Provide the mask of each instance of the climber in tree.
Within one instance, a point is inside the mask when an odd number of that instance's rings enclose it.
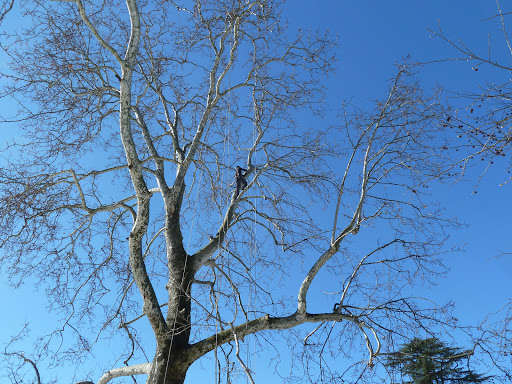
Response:
[[[235,197],[239,195],[240,191],[244,189],[247,185],[247,183],[244,177],[246,175],[247,171],[247,170],[240,167],[241,166],[236,166],[235,176],[236,180],[236,195]]]

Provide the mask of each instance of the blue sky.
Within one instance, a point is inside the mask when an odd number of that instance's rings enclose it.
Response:
[[[491,33],[493,52],[507,60],[505,46],[497,19],[482,21],[497,14],[496,2],[489,0],[429,0],[370,0],[366,1],[326,0],[315,1],[293,0],[286,6],[291,28],[312,28],[327,29],[339,35],[338,63],[336,72],[329,83],[330,87],[326,103],[336,109],[343,99],[353,98],[353,104],[364,104],[383,95],[389,78],[394,74],[393,64],[410,55],[412,60],[429,61],[454,57],[456,53],[438,38],[432,38],[427,28],[439,29],[455,40],[460,39],[479,52],[487,52],[488,33]],[[499,187],[508,177],[500,163],[484,176],[477,188],[478,194],[473,193],[482,169],[474,168],[461,182],[438,185],[431,192],[446,208],[448,216],[457,217],[468,225],[452,234],[451,243],[464,245],[464,252],[449,255],[447,263],[451,270],[437,288],[427,294],[442,302],[452,300],[456,302],[456,317],[469,323],[480,320],[484,314],[497,310],[512,298],[509,281],[512,268],[512,255],[497,256],[502,252],[512,252],[510,230],[512,226],[512,204],[509,197],[512,183]],[[0,304],[5,310],[0,319],[0,342],[4,343],[25,321],[30,322],[33,336],[51,330],[53,317],[46,309],[44,292],[35,291],[30,281],[14,292],[4,284],[0,286]],[[422,71],[421,80],[427,86],[442,85],[451,90],[474,89],[483,83],[501,77],[507,79],[507,74],[489,70],[472,71],[470,62],[431,64]],[[257,380],[264,378],[268,384],[281,382],[264,363],[255,363],[258,368]],[[189,382],[203,382],[205,371],[196,369],[188,375]],[[61,372],[62,383],[68,377],[66,372]]]
[[[322,1],[312,7],[310,2],[300,0],[288,3],[288,8],[292,13],[292,24],[326,28],[339,35],[338,68],[330,87],[329,102],[336,107],[340,100],[353,97],[355,104],[380,97],[387,86],[386,81],[394,75],[393,62],[400,62],[409,55],[413,61],[427,62],[456,57],[456,52],[440,39],[432,37],[428,29],[438,30],[440,25],[443,32],[454,40],[461,39],[464,43],[478,52],[487,52],[488,33],[491,34],[493,53],[508,61],[506,46],[498,19],[484,20],[497,14],[496,1]],[[447,280],[440,285],[439,291],[448,290],[461,306],[466,314],[477,315],[481,313],[480,308],[471,314],[471,307],[476,308],[474,300],[490,309],[497,309],[511,296],[506,284],[512,261],[512,256],[495,257],[502,252],[510,252],[512,244],[510,235],[512,206],[508,198],[510,185],[498,186],[509,178],[504,164],[500,164],[488,171],[476,189],[479,193],[473,194],[483,168],[474,168],[461,182],[439,185],[431,193],[440,200],[450,216],[459,218],[469,226],[454,233],[452,242],[466,244],[464,253],[452,256],[453,268]],[[472,64],[465,62],[453,62],[427,65],[421,72],[420,80],[429,88],[439,84],[451,91],[474,90],[485,82],[509,78],[507,73],[488,70],[472,71]],[[506,12],[505,4],[501,4],[502,12]]]

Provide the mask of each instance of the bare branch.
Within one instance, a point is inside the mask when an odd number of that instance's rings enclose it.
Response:
[[[113,379],[119,377],[149,374],[152,364],[150,363],[144,363],[146,364],[141,364],[125,367],[116,368],[111,370],[107,372],[98,380],[97,384],[106,384]]]

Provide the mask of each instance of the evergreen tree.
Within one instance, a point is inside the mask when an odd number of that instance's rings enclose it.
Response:
[[[431,384],[466,383],[480,383],[488,381],[490,377],[479,374],[470,369],[468,359],[472,355],[472,351],[449,346],[436,338],[429,338],[425,339],[415,338],[408,343],[404,344],[400,350],[389,357],[385,365],[389,367],[399,369],[403,376],[411,380],[402,382],[405,384]]]

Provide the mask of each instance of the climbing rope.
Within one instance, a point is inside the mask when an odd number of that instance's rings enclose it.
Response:
[[[200,173],[199,178],[196,195],[192,217],[192,221],[190,226],[190,230],[188,242],[187,249],[188,250],[190,249],[191,239],[195,223],[195,219],[197,210],[197,204],[199,197],[199,193],[200,187],[202,180],[202,173]],[[173,342],[175,331],[178,311],[180,306],[178,305],[174,314],[173,324],[171,337],[168,355],[166,361],[166,367],[164,377],[164,382],[165,384],[168,368]],[[185,261],[182,275],[182,279],[181,283],[182,285],[185,278],[186,269],[188,261],[189,252],[187,251],[185,257]],[[199,154],[199,158],[201,158],[203,149],[201,148]],[[207,136],[207,132],[205,138],[205,140]],[[178,302],[179,304],[179,297]]]
[[[230,134],[231,107],[232,97],[230,92],[226,100],[226,109],[225,118],[222,131],[221,132],[223,147],[222,152],[222,161],[219,170],[220,185],[224,186],[230,186],[230,172],[226,172],[226,169],[225,165],[229,163],[230,155],[230,142],[229,138]],[[214,371],[215,379],[218,379],[218,383],[220,384],[221,378],[220,365],[218,357],[218,336],[219,330],[222,331],[222,327],[219,308],[220,287],[222,286],[222,273],[217,277],[214,270],[215,282],[218,288],[217,290],[214,290],[215,306],[215,338],[214,361],[215,368]],[[220,192],[219,217],[219,232],[221,228],[223,220],[222,208],[223,194],[223,189],[219,188]],[[218,243],[217,258],[221,258],[222,249],[222,245],[220,241]],[[231,71],[229,71],[227,78],[227,88],[229,89],[231,82]],[[229,207],[230,199],[229,187],[228,187],[226,193],[226,199]],[[232,41],[229,48],[230,53],[232,49]],[[224,238],[227,236],[224,232]],[[227,167],[227,171],[231,170]]]

